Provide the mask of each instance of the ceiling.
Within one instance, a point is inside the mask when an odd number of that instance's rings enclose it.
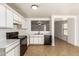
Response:
[[[31,9],[31,5],[35,4],[33,3],[11,3],[9,4],[8,2],[8,6],[9,5],[21,14],[25,17],[33,18],[37,17],[35,18],[39,17],[43,18],[41,17],[50,17],[52,15],[78,15],[79,13],[79,4],[77,3],[37,3],[38,7],[39,6],[37,10],[33,10]]]

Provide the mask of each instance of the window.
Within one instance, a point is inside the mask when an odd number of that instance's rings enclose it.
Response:
[[[68,35],[68,25],[66,20],[63,25],[64,29],[64,35]]]

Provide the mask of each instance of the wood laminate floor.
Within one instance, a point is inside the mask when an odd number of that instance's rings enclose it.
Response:
[[[70,44],[69,44],[62,40],[58,39],[56,39],[56,46],[52,47],[54,46],[46,45],[35,45],[29,46],[24,56],[79,56],[79,47],[76,47]]]

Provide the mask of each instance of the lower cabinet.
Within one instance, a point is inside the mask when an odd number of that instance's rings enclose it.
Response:
[[[34,38],[30,37],[30,44],[34,44]]]
[[[14,50],[14,55],[16,56],[20,56],[20,45],[16,46],[16,48]]]
[[[20,42],[18,42],[14,43],[14,44],[7,47],[6,50],[6,56],[20,56]]]
[[[44,37],[40,37],[39,40],[39,44],[44,44]]]
[[[35,44],[39,44],[39,38],[34,38],[33,42],[34,41],[33,43]]]
[[[30,36],[30,44],[44,44],[44,36],[42,35],[37,35],[39,36],[36,35],[32,36],[34,35]]]
[[[14,56],[15,52],[13,51],[16,49],[12,49],[11,51],[6,54],[6,56]]]
[[[17,46],[13,48],[6,53],[6,56],[20,56],[20,45],[17,45]]]

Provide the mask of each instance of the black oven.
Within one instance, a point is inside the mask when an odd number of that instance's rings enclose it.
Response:
[[[20,54],[22,57],[25,53],[27,49],[27,36],[19,36],[20,42],[20,48],[21,46],[20,50],[21,50]]]
[[[19,35],[21,36],[17,35],[20,33],[16,32],[10,32],[6,33],[6,38],[9,39],[20,39],[20,55],[23,56],[26,51],[27,47],[27,36],[23,35]]]

